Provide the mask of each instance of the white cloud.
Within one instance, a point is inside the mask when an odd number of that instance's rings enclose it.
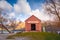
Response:
[[[14,5],[14,12],[19,13],[21,12],[21,9],[19,5],[15,4]]]
[[[14,12],[19,13],[25,13],[27,15],[34,15],[40,19],[43,20],[47,21],[45,20],[49,20],[49,16],[45,15],[43,12],[43,8],[40,9],[42,10],[37,9],[33,10],[31,9],[29,3],[28,4],[27,0],[17,0],[19,1],[15,4],[14,5]],[[25,20],[27,18],[21,18],[20,16],[21,19],[19,20],[24,20],[23,19]],[[19,16],[18,18],[19,19]]]
[[[19,13],[25,13],[26,15],[34,15],[40,19],[42,20],[49,20],[49,17],[45,15],[43,12],[43,8],[41,8],[41,10],[38,9],[33,10],[30,7],[29,3],[27,2],[27,0],[18,0],[16,4],[15,3],[13,7],[8,2],[5,1],[0,1],[0,8],[2,8],[10,11],[10,14],[9,15],[10,18],[15,17],[17,13],[20,15]],[[26,19],[26,17],[21,17],[21,16],[16,18],[16,20],[23,20],[24,21]],[[14,11],[12,12],[12,10]],[[12,9],[13,8],[13,9]],[[22,16],[23,16],[23,15]]]
[[[14,5],[14,9],[16,13],[17,12],[20,13],[18,12],[23,13],[27,13],[31,12],[31,9],[29,3],[25,0],[18,0],[17,4]]]
[[[41,11],[38,9],[34,10],[29,14],[34,15],[40,19],[43,20],[47,21],[45,20],[49,20],[49,16],[47,16],[47,15],[43,13],[43,9],[41,9]]]
[[[1,0],[0,3],[0,8],[5,9],[3,10],[11,12],[12,8],[12,7],[7,1],[3,0]]]
[[[15,17],[15,13],[13,12],[8,15],[11,17]]]

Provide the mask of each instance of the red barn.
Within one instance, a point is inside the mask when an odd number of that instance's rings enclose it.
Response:
[[[32,16],[28,18],[25,22],[25,31],[28,31],[26,32],[31,31],[36,31],[41,32],[42,31],[41,28],[41,20],[38,19],[38,18],[33,15]]]

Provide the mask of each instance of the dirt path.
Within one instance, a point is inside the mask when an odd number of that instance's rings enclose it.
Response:
[[[8,40],[6,38],[10,35],[14,35],[12,34],[0,34],[0,40]]]
[[[0,40],[6,40],[6,37],[10,34],[0,34]]]
[[[18,37],[14,39],[6,39],[6,37],[10,36],[8,35],[13,35],[11,34],[0,34],[0,40],[29,40],[29,38],[25,37]]]

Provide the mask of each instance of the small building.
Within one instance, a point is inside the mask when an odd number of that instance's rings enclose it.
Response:
[[[41,24],[41,20],[40,20],[36,17],[33,15],[26,20],[25,21],[25,31],[29,32],[30,31],[36,31],[41,32],[42,31],[41,28],[42,30]]]

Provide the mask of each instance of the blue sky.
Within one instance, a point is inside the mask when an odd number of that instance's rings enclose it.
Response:
[[[44,0],[27,0],[27,1],[29,4],[32,10],[33,9],[34,10],[40,7],[41,5],[42,4],[46,1]],[[17,3],[18,0],[5,0],[12,5],[12,6]]]
[[[12,6],[17,3],[17,0],[5,0],[12,5]]]
[[[41,7],[41,3],[42,4],[46,1],[44,0],[27,0],[27,2],[29,2],[31,9],[35,10],[36,9],[40,8]]]
[[[4,9],[8,15],[10,17],[5,16],[8,18],[13,18],[17,20],[25,21],[26,19],[32,15],[34,15],[40,19],[43,20],[49,20],[49,17],[45,15],[47,14],[44,14],[43,6],[45,2],[45,0],[1,0],[0,3],[0,8]]]

